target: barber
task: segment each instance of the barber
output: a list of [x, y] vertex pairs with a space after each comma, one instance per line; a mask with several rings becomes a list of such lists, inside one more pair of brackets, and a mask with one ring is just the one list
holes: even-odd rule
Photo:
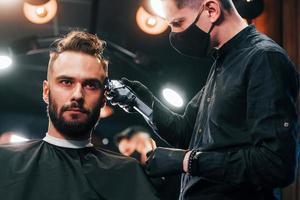
[[[188, 104], [183, 115], [179, 115], [171, 111], [166, 107], [140, 82], [123, 79], [123, 83], [127, 85], [149, 106], [153, 109], [152, 127], [175, 148], [156, 148], [150, 155], [147, 162], [147, 171], [150, 176], [163, 176], [182, 173], [182, 177], [180, 199], [185, 200], [199, 199], [208, 200], [254, 200], [274, 199], [273, 188], [284, 187], [292, 183], [295, 177], [296, 161], [296, 135], [298, 131], [297, 115], [298, 75], [285, 50], [265, 35], [259, 33], [253, 25], [247, 25], [238, 13], [231, 0], [161, 0], [166, 14], [166, 19], [172, 30], [170, 37], [171, 45], [181, 54], [194, 57], [212, 56], [214, 61], [205, 85]], [[121, 100], [112, 99], [120, 104], [125, 104]]]

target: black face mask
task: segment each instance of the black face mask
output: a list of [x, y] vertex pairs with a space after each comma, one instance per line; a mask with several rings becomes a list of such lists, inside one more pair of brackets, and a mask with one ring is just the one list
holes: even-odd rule
[[199, 28], [196, 24], [198, 22], [199, 18], [202, 13], [204, 9], [203, 7], [203, 9], [197, 16], [194, 22], [185, 30], [181, 32], [171, 32], [169, 36], [169, 39], [172, 47], [181, 54], [185, 56], [197, 58], [206, 57], [209, 51], [210, 45], [210, 33], [215, 25], [212, 25], [208, 33], [205, 32]]
[[139, 154], [139, 152], [135, 150], [130, 156], [130, 157], [134, 158], [140, 162], [141, 162], [141, 158], [142, 156], [140, 152]]

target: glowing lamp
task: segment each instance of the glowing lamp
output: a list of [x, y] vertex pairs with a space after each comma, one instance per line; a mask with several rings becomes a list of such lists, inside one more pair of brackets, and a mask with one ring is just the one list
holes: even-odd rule
[[163, 8], [161, 0], [150, 0], [150, 3], [151, 7], [156, 15], [161, 16], [159, 17], [165, 18], [165, 12]]
[[29, 139], [26, 138], [21, 136], [19, 133], [13, 132], [5, 132], [0, 135], [0, 144], [12, 143], [16, 143], [25, 142], [29, 140]]
[[29, 141], [29, 139], [22, 137], [21, 136], [12, 134], [10, 138], [10, 143], [17, 143]]
[[175, 91], [169, 88], [167, 88], [163, 90], [163, 96], [167, 102], [175, 107], [179, 107], [178, 108], [183, 106], [183, 100], [181, 96]]
[[10, 67], [12, 63], [12, 61], [11, 57], [10, 57], [6, 55], [0, 55], [0, 70], [3, 69]]
[[151, 14], [152, 15], [158, 16], [162, 18], [165, 18], [166, 16], [162, 1], [163, 0], [142, 0], [142, 3], [141, 4], [146, 11], [147, 12]]
[[157, 16], [152, 15], [146, 11], [143, 7], [140, 7], [137, 12], [136, 15], [136, 21], [141, 30], [149, 34], [155, 35], [163, 33], [168, 27], [168, 24], [161, 18]]
[[146, 24], [150, 27], [155, 27], [156, 23], [157, 25], [157, 20], [153, 17], [149, 17], [146, 22]]
[[43, 24], [48, 22], [54, 18], [57, 12], [57, 1], [55, 0], [49, 0], [45, 2], [43, 3], [45, 4], [34, 4], [30, 1], [25, 1], [23, 7], [23, 11], [26, 18], [31, 22], [37, 24]]

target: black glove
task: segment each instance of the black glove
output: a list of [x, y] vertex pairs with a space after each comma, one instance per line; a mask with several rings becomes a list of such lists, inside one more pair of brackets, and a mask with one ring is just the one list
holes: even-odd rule
[[[120, 82], [125, 85], [133, 91], [137, 97], [138, 98], [151, 109], [153, 104], [154, 98], [154, 97], [147, 87], [138, 81], [131, 81], [125, 78], [121, 78]], [[109, 90], [106, 94], [106, 98], [109, 99], [110, 102], [113, 106], [118, 105], [122, 108], [129, 113], [133, 113], [137, 111], [133, 108], [135, 105], [135, 100], [129, 96], [125, 95], [118, 95], [118, 93], [113, 90]]]
[[137, 81], [128, 80], [128, 79], [123, 77], [121, 80], [123, 83], [124, 84], [130, 87], [140, 99], [141, 100], [151, 108], [154, 100], [154, 96], [150, 90], [144, 85], [141, 82]]
[[186, 150], [177, 149], [171, 148], [166, 148], [158, 147], [153, 151], [147, 154], [148, 158], [146, 162], [145, 169], [146, 167], [146, 173], [151, 177], [158, 177], [174, 175], [179, 174], [184, 172], [183, 169], [183, 163], [184, 157], [187, 152]]

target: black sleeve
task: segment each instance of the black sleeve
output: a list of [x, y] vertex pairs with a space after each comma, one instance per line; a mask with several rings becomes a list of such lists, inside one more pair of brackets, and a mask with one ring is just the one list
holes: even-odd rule
[[161, 103], [157, 100], [154, 101], [153, 110], [153, 121], [155, 128], [159, 135], [173, 146], [177, 148], [181, 148], [185, 149], [188, 148], [189, 142], [193, 131], [194, 125], [198, 110], [199, 102], [203, 92], [202, 88], [197, 94], [188, 104], [185, 110], [184, 115], [179, 115], [171, 111]]
[[192, 171], [195, 171], [195, 176], [200, 176], [212, 180], [224, 182], [231, 184], [249, 184], [257, 188], [266, 187], [283, 187], [289, 184], [294, 180], [296, 169], [296, 154], [298, 125], [297, 118], [297, 99], [299, 87], [298, 75], [292, 63], [284, 53], [280, 52], [268, 52], [264, 51], [259, 53], [250, 66], [247, 79], [248, 84], [247, 93], [247, 123], [250, 128], [251, 136], [254, 143], [249, 147], [227, 152], [202, 152], [198, 155], [196, 165]]

